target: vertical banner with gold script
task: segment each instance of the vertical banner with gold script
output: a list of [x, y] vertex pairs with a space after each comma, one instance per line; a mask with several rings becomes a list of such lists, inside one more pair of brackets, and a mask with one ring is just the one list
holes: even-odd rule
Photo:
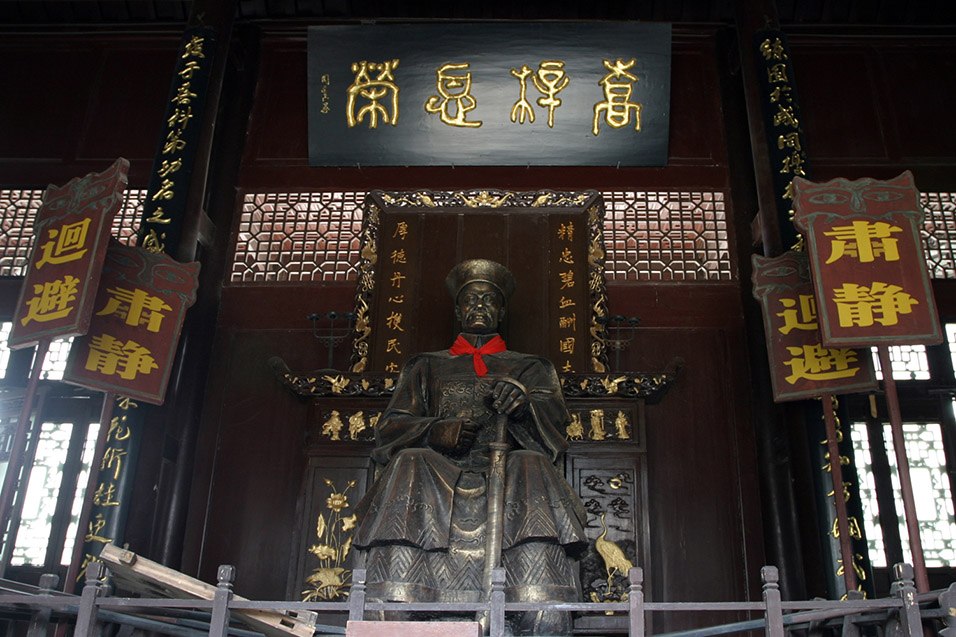
[[199, 263], [181, 264], [167, 255], [152, 253], [142, 248], [124, 246], [113, 240], [108, 250], [89, 332], [75, 341], [71, 349], [64, 377], [66, 382], [115, 393], [153, 404], [162, 404], [186, 309], [194, 303], [198, 284]]
[[[96, 474], [96, 481], [90, 484], [87, 496], [90, 508], [84, 529], [80, 529], [78, 540], [82, 542], [82, 550], [77, 556], [78, 561], [76, 573], [72, 580], [64, 583], [64, 591], [80, 592], [84, 583], [88, 566], [98, 559], [103, 546], [110, 543], [121, 544], [127, 517], [135, 472], [130, 469], [138, 456], [142, 438], [142, 426], [139, 405], [128, 397], [108, 395], [113, 401], [110, 420], [105, 435], [101, 430], [100, 437], [103, 441], [102, 455], [98, 465], [91, 468]], [[137, 426], [132, 426], [136, 420], [140, 420]]]
[[792, 206], [792, 180], [797, 177], [807, 177], [808, 168], [805, 139], [789, 45], [785, 34], [778, 30], [763, 30], [754, 33], [753, 44], [756, 50], [757, 78], [767, 140], [766, 145], [780, 221], [779, 229], [784, 245], [794, 245], [797, 241], [796, 232], [787, 218]]
[[35, 221], [35, 238], [29, 265], [17, 305], [8, 345], [12, 350], [33, 345], [43, 338], [51, 339], [84, 334], [88, 328], [93, 304], [111, 231], [111, 222], [122, 204], [129, 162], [121, 157], [106, 171], [75, 179], [63, 186], [48, 186]]
[[798, 178], [794, 180], [794, 222], [807, 239], [823, 344], [829, 347], [857, 347], [866, 345], [937, 344], [942, 342], [942, 334], [919, 234], [923, 214], [911, 172], [907, 171], [892, 180], [861, 179], [857, 180], [836, 179], [820, 184]]
[[216, 46], [216, 30], [193, 26], [184, 32], [180, 52], [166, 104], [166, 113], [143, 207], [143, 215], [139, 233], [141, 245], [153, 252], [176, 252], [184, 224], [186, 203], [192, 174], [196, 164], [198, 146]]
[[752, 256], [754, 296], [761, 304], [770, 363], [774, 400], [778, 402], [808, 398], [823, 395], [875, 390], [877, 385], [869, 353], [865, 350], [843, 349], [831, 349], [821, 344], [815, 300], [809, 274], [809, 263], [805, 254], [791, 251], [775, 258], [767, 258], [756, 255]]

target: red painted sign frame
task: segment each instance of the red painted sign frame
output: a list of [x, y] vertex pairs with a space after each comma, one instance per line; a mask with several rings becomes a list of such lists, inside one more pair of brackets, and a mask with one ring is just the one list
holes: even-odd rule
[[84, 334], [88, 329], [93, 305], [111, 232], [112, 220], [122, 205], [129, 163], [126, 159], [119, 158], [105, 171], [74, 179], [63, 186], [50, 185], [46, 190], [34, 224], [34, 240], [30, 260], [17, 303], [8, 348], [18, 349], [34, 345], [42, 339], [62, 338]]
[[810, 279], [808, 258], [804, 253], [788, 252], [774, 259], [753, 255], [753, 295], [761, 304], [768, 351], [774, 400], [778, 402], [803, 399], [832, 394], [842, 394], [876, 390], [878, 386], [869, 351], [844, 348], [828, 348], [822, 345], [819, 333], [814, 294]]
[[923, 214], [912, 174], [907, 171], [892, 180], [861, 179], [857, 180], [835, 179], [820, 185], [798, 177], [793, 181], [795, 224], [803, 234], [809, 247], [812, 277], [817, 301], [822, 341], [828, 347], [851, 347], [914, 344], [939, 344], [943, 337], [920, 236]]
[[107, 252], [89, 333], [75, 340], [71, 348], [63, 381], [70, 383], [114, 393], [153, 404], [162, 404], [169, 378], [186, 310], [195, 302], [198, 283], [199, 263], [182, 264], [162, 253], [153, 253], [138, 247], [124, 246], [113, 239]]

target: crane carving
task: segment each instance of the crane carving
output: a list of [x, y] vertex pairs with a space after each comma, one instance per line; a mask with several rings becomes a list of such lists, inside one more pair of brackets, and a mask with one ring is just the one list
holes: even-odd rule
[[610, 591], [612, 579], [616, 572], [626, 577], [629, 571], [633, 566], [632, 562], [628, 560], [621, 548], [611, 541], [606, 540], [608, 528], [605, 522], [606, 513], [602, 513], [600, 519], [604, 530], [600, 536], [594, 542], [595, 548], [602, 558], [605, 564], [607, 575], [607, 587]]

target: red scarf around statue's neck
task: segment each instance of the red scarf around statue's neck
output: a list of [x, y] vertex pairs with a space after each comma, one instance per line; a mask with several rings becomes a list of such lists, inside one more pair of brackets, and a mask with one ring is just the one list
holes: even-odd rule
[[493, 354], [502, 352], [506, 350], [506, 342], [498, 335], [496, 335], [478, 349], [462, 336], [460, 333], [458, 337], [449, 350], [449, 353], [456, 356], [467, 354], [472, 354], [474, 367], [476, 373], [478, 377], [484, 377], [487, 373], [488, 369], [482, 358], [483, 354]]

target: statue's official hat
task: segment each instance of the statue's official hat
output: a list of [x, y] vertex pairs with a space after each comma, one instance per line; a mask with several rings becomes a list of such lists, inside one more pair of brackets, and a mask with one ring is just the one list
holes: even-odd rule
[[453, 299], [457, 302], [458, 295], [463, 288], [470, 283], [477, 282], [486, 282], [496, 287], [502, 295], [503, 299], [507, 300], [516, 289], [516, 281], [511, 272], [504, 266], [494, 261], [483, 259], [473, 259], [461, 262], [452, 269], [446, 279], [446, 286]]

